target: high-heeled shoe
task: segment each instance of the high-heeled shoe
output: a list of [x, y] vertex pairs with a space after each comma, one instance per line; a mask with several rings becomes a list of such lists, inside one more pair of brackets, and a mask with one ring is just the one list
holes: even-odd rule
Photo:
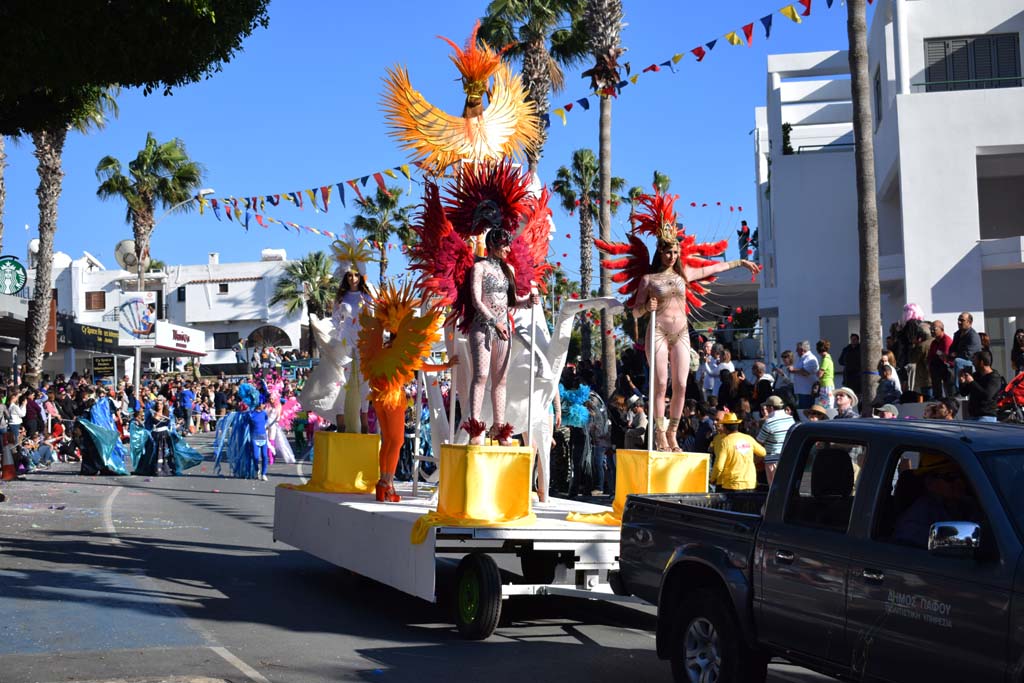
[[663, 430], [655, 428], [654, 433], [654, 447], [657, 452], [669, 452], [669, 447], [666, 436], [666, 432]]
[[394, 488], [393, 484], [389, 484], [387, 490], [386, 494], [386, 498], [387, 502], [401, 502], [401, 497], [397, 493], [395, 488]]
[[381, 479], [376, 483], [375, 492], [375, 498], [377, 502], [386, 502], [389, 485], [385, 480]]

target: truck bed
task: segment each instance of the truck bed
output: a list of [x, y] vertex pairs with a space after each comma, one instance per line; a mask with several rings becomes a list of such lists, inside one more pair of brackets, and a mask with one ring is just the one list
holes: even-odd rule
[[663, 571], [676, 549], [696, 542], [714, 552], [720, 552], [732, 558], [752, 558], [755, 536], [761, 520], [761, 511], [767, 497], [766, 493], [730, 493], [704, 494], [665, 494], [628, 497], [623, 516], [620, 555], [620, 570], [624, 583], [634, 595], [652, 602], [657, 602]]

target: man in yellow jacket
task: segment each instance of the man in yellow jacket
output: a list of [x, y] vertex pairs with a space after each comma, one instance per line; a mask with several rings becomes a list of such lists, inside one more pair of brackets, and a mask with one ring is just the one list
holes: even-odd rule
[[726, 413], [721, 422], [724, 433], [717, 441], [714, 450], [714, 465], [710, 479], [716, 486], [718, 491], [741, 491], [755, 489], [757, 483], [754, 457], [765, 457], [766, 450], [753, 438], [739, 431], [742, 420], [732, 413]]

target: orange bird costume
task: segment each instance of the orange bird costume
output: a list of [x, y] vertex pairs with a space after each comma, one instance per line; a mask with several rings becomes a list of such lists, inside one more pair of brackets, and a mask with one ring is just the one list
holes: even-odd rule
[[392, 282], [381, 287], [372, 312], [369, 308], [362, 308], [358, 344], [361, 361], [360, 370], [370, 387], [370, 397], [379, 421], [381, 434], [380, 463], [381, 480], [376, 485], [376, 500], [396, 502], [401, 498], [394, 491], [393, 480], [404, 438], [405, 411], [407, 406], [405, 386], [414, 380], [419, 370], [432, 371], [447, 369], [455, 363], [430, 364], [423, 361], [438, 338], [443, 316], [438, 308], [430, 308], [421, 315], [415, 314], [422, 302], [414, 293], [412, 282], [397, 288]]

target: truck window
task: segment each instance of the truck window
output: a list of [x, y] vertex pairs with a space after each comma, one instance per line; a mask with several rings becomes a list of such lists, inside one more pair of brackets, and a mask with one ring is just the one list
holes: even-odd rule
[[848, 527], [852, 510], [857, 476], [865, 461], [866, 447], [861, 444], [817, 441], [805, 447], [797, 467], [800, 476], [794, 481], [788, 498], [784, 520], [788, 523], [845, 533]]
[[1004, 505], [1015, 525], [1019, 534], [1024, 538], [1024, 500], [1020, 494], [1024, 489], [1024, 452], [1018, 451], [1000, 451], [984, 453], [982, 459], [982, 463], [1003, 499]]
[[896, 450], [890, 457], [886, 465], [883, 480], [891, 483], [891, 487], [880, 495], [874, 518], [873, 538], [880, 541], [926, 549], [930, 524], [942, 521], [971, 521], [982, 523], [983, 516], [972, 488], [961, 467], [945, 453], [939, 451], [905, 448]]

